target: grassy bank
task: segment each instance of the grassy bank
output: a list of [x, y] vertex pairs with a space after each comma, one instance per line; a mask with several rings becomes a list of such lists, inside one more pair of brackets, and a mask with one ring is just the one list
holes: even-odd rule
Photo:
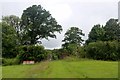
[[74, 60], [70, 59], [64, 59], [66, 60], [50, 61], [46, 61], [39, 63], [37, 63], [33, 65], [18, 65], [8, 66], [4, 66], [2, 67], [3, 71], [2, 74], [3, 78], [117, 78], [118, 76], [118, 62], [108, 61], [104, 61], [88, 60], [80, 60], [72, 59]]

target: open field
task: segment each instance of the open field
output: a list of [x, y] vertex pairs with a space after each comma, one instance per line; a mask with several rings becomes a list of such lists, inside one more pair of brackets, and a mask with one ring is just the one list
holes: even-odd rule
[[3, 69], [2, 76], [4, 78], [117, 78], [118, 76], [118, 62], [108, 61], [103, 61], [87, 60], [58, 60], [56, 61], [46, 61], [34, 64], [35, 65], [21, 65], [7, 66], [3, 66], [2, 69]]
[[0, 64], [0, 80], [2, 77], [2, 66]]

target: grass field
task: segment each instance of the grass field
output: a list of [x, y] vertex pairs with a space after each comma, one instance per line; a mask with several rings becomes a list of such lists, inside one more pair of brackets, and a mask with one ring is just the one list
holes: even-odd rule
[[67, 59], [63, 59], [65, 60], [50, 61], [46, 61], [34, 64], [35, 65], [21, 65], [7, 66], [3, 66], [2, 69], [3, 69], [2, 76], [4, 78], [117, 78], [118, 76], [118, 62], [107, 61], [103, 61], [87, 60], [77, 60]]
[[2, 77], [2, 66], [0, 64], [0, 80]]

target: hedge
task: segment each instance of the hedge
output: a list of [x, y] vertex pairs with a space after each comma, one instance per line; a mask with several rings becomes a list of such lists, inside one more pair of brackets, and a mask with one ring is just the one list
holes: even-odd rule
[[88, 58], [91, 58], [99, 60], [118, 60], [120, 57], [119, 53], [120, 55], [120, 42], [118, 41], [103, 41], [105, 42], [101, 41], [99, 41], [90, 43], [86, 46], [85, 47], [85, 48], [87, 55]]
[[38, 46], [32, 45], [27, 45], [29, 46], [25, 45], [23, 46], [17, 47], [16, 49], [16, 53], [17, 53], [20, 60], [20, 62], [27, 60], [35, 60], [33, 61], [38, 62], [45, 59], [46, 57], [46, 53], [43, 46], [40, 46], [36, 45]]

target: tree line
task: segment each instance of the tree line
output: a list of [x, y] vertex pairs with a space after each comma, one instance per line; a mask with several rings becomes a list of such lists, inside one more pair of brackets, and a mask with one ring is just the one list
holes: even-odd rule
[[42, 44], [40, 40], [44, 38], [48, 40], [50, 38], [48, 37], [55, 38], [56, 38], [56, 34], [54, 33], [58, 32], [61, 33], [62, 31], [63, 30], [61, 25], [59, 24], [58, 23], [55, 18], [53, 18], [49, 11], [47, 11], [40, 5], [34, 5], [29, 7], [24, 10], [22, 15], [20, 19], [18, 16], [13, 15], [7, 16], [3, 16], [2, 18], [2, 22], [0, 22], [0, 24], [2, 28], [2, 57], [5, 58], [18, 58], [22, 61], [23, 60], [31, 60], [40, 61], [44, 59], [47, 59], [51, 54], [52, 56], [52, 58], [57, 59], [65, 57], [63, 56], [76, 55], [74, 56], [85, 58], [85, 57], [94, 59], [107, 60], [117, 60], [120, 58], [119, 53], [120, 55], [120, 23], [118, 23], [118, 19], [113, 19], [113, 18], [107, 21], [105, 26], [98, 24], [93, 26], [90, 32], [89, 31], [88, 39], [86, 40], [84, 45], [82, 47], [81, 45], [84, 40], [81, 37], [86, 35], [82, 32], [82, 30], [77, 27], [72, 27], [68, 30], [67, 30], [65, 34], [65, 38], [61, 41], [63, 42], [62, 47], [61, 49], [47, 50], [45, 50], [43, 46], [36, 44]]

